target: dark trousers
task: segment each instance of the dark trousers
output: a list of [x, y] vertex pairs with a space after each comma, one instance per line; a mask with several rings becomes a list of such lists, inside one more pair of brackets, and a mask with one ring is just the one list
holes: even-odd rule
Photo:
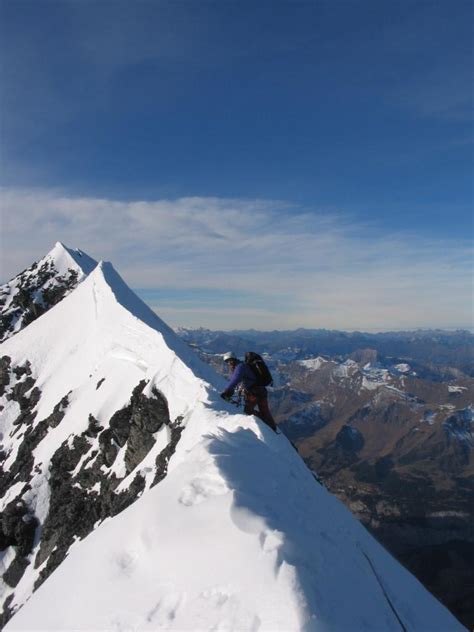
[[[245, 397], [244, 412], [248, 415], [255, 415], [267, 424], [271, 428], [276, 432], [277, 427], [269, 408], [268, 403], [268, 399], [266, 394], [257, 394], [246, 392]], [[258, 406], [258, 410], [254, 410], [256, 406]]]

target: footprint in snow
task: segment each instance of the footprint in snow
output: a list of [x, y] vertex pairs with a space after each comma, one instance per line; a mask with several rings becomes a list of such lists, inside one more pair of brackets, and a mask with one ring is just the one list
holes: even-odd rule
[[125, 551], [115, 559], [115, 563], [118, 568], [120, 574], [124, 575], [126, 577], [131, 577], [133, 574], [138, 556], [135, 552], [129, 552]]
[[188, 485], [183, 489], [179, 498], [179, 502], [186, 506], [191, 506], [199, 504], [212, 497], [226, 494], [229, 490], [225, 482], [219, 477], [206, 476], [196, 478]]
[[217, 588], [212, 588], [201, 593], [199, 596], [209, 602], [213, 607], [219, 608], [223, 606], [229, 601], [230, 595], [228, 592], [224, 592], [223, 589]]
[[165, 626], [173, 621], [176, 617], [179, 609], [183, 601], [184, 597], [176, 593], [170, 593], [161, 598], [156, 604], [148, 613], [146, 618], [147, 622], [152, 623], [154, 625]]

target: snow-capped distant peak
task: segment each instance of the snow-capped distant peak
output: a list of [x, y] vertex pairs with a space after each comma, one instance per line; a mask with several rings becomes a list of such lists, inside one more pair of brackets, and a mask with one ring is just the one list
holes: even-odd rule
[[411, 367], [409, 364], [405, 363], [399, 363], [394, 366], [395, 369], [401, 373], [408, 373], [411, 371]]
[[327, 360], [320, 356], [317, 357], [298, 361], [298, 364], [308, 370], [314, 371], [320, 369], [322, 365], [328, 362]]

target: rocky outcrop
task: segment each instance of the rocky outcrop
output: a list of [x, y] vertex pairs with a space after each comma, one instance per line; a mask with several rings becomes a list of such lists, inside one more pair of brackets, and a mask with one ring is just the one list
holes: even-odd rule
[[32, 322], [65, 297], [78, 283], [78, 271], [71, 269], [64, 275], [59, 274], [52, 260], [45, 260], [40, 266], [36, 263], [16, 277], [14, 280], [0, 288], [0, 341], [4, 340]]
[[152, 486], [155, 485], [165, 478], [168, 470], [168, 464], [171, 457], [174, 453], [178, 442], [184, 429], [181, 425], [182, 418], [178, 417], [169, 427], [171, 434], [170, 440], [166, 447], [160, 452], [155, 461], [156, 471]]
[[20, 500], [15, 500], [6, 506], [2, 513], [0, 523], [0, 550], [3, 550], [10, 546], [14, 548], [15, 552], [15, 557], [3, 574], [2, 579], [10, 587], [16, 587], [23, 575], [25, 570], [30, 563], [28, 557], [33, 548], [36, 530], [39, 523], [36, 517], [32, 515], [27, 506]]
[[48, 425], [53, 428], [57, 427], [65, 416], [67, 408], [69, 404], [69, 393], [63, 397], [55, 406], [52, 413], [45, 420]]
[[[24, 485], [14, 500], [2, 508], [0, 523], [0, 551], [11, 547], [15, 554], [2, 576], [6, 585], [14, 589], [21, 580], [28, 566], [39, 570], [35, 584], [35, 590], [64, 559], [74, 541], [84, 538], [103, 520], [119, 513], [136, 500], [145, 489], [145, 478], [137, 468], [155, 444], [157, 433], [166, 425], [169, 439], [165, 448], [154, 459], [155, 470], [151, 485], [155, 485], [166, 476], [169, 460], [173, 454], [182, 432], [181, 417], [171, 422], [166, 398], [154, 387], [148, 395], [143, 394], [147, 383], [144, 379], [134, 388], [129, 403], [123, 408], [115, 412], [108, 421], [100, 423], [91, 413], [84, 431], [63, 441], [53, 454], [49, 465], [35, 462], [35, 448], [62, 423], [70, 404], [70, 393], [64, 395], [48, 417], [38, 421], [36, 408], [41, 394], [29, 363], [13, 367], [10, 358], [4, 356], [0, 362], [0, 383], [7, 401], [17, 403], [20, 411], [12, 426], [11, 436], [19, 436], [14, 459], [4, 471], [0, 468], [0, 499], [19, 482]], [[32, 486], [45, 484], [44, 471], [47, 471], [49, 506], [46, 518], [41, 526], [28, 502]], [[6, 599], [1, 617], [4, 624], [12, 615], [12, 599]], [[118, 490], [118, 485], [129, 475], [127, 486]], [[119, 455], [121, 464], [114, 471], [114, 465]], [[3, 451], [4, 460], [10, 456]]]
[[6, 387], [10, 384], [10, 372], [11, 358], [8, 356], [4, 356], [0, 358], [0, 398], [4, 395]]
[[[152, 389], [152, 398], [142, 394], [147, 382], [142, 380], [134, 390], [129, 404], [111, 417], [108, 428], [103, 429], [91, 414], [86, 431], [71, 441], [65, 441], [52, 457], [50, 469], [50, 483], [51, 495], [49, 512], [43, 528], [40, 548], [35, 560], [35, 566], [39, 567], [48, 560], [36, 584], [37, 588], [61, 562], [75, 539], [86, 537], [99, 522], [120, 512], [135, 500], [143, 490], [145, 482], [141, 474], [137, 473], [129, 487], [119, 493], [115, 491], [121, 480], [115, 473], [107, 472], [113, 465], [120, 450], [125, 449], [124, 459], [127, 475], [132, 472], [148, 453], [156, 441], [155, 434], [164, 425], [169, 426], [174, 439], [156, 459], [156, 479], [161, 480], [166, 474], [168, 460], [173, 453], [182, 429], [178, 429], [179, 423], [171, 424], [166, 400], [157, 389]], [[93, 440], [98, 437], [98, 451]]]
[[25, 557], [30, 553], [33, 547], [35, 530], [38, 523], [35, 517], [31, 515], [26, 504], [19, 499], [8, 504], [2, 512], [0, 523], [0, 549], [4, 550], [8, 546], [14, 546], [19, 555]]
[[159, 431], [164, 424], [170, 425], [168, 406], [165, 399], [155, 387], [152, 391], [153, 397], [149, 399], [136, 389], [133, 394], [130, 406], [130, 431], [127, 443], [127, 449], [125, 455], [125, 461], [127, 472], [131, 472], [143, 459], [149, 451], [155, 442], [154, 434]]

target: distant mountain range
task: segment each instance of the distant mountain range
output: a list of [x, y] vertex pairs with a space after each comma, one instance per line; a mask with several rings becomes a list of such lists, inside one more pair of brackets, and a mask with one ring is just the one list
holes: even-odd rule
[[422, 330], [402, 332], [371, 333], [348, 332], [319, 329], [299, 329], [292, 331], [277, 331], [263, 332], [252, 330], [232, 331], [228, 332], [203, 329], [191, 330], [177, 327], [177, 332], [182, 338], [206, 351], [213, 353], [220, 353], [231, 348], [235, 353], [243, 355], [250, 347], [259, 353], [268, 353], [275, 360], [288, 361], [320, 356], [339, 357], [348, 357], [353, 353], [359, 353], [365, 349], [376, 351], [379, 357], [392, 359], [394, 363], [411, 362], [414, 367], [418, 363], [422, 365], [425, 372], [433, 371], [431, 378], [456, 376], [455, 368], [468, 376], [474, 377], [474, 335], [466, 330], [449, 331], [441, 330]]

